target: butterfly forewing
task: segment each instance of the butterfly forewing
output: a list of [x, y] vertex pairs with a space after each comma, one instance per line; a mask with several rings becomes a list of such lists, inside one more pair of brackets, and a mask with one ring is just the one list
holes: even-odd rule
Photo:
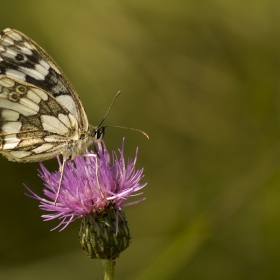
[[[57, 154], [62, 154], [70, 145], [74, 140], [78, 143], [81, 136], [88, 132], [88, 122], [86, 114], [78, 96], [71, 85], [55, 62], [48, 56], [46, 52], [30, 39], [23, 34], [15, 30], [5, 29], [0, 36], [0, 152], [10, 160], [30, 162], [31, 161], [42, 161], [53, 157]], [[87, 146], [87, 142], [79, 145]]]

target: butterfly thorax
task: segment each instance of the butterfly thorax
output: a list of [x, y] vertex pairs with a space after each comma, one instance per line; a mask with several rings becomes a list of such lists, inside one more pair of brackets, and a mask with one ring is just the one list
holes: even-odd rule
[[69, 141], [67, 147], [62, 153], [63, 157], [68, 160], [72, 160], [77, 156], [83, 155], [85, 150], [92, 144], [95, 142], [96, 143], [100, 142], [102, 139], [104, 135], [105, 128], [103, 127], [94, 127], [96, 126], [89, 125], [88, 131], [87, 132], [83, 132], [78, 135], [78, 139], [73, 139]]

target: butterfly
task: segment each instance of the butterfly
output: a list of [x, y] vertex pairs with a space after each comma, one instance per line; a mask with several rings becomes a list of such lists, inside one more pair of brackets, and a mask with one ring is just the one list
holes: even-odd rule
[[84, 108], [76, 92], [57, 64], [45, 51], [27, 36], [16, 30], [7, 28], [1, 32], [0, 37], [0, 153], [12, 161], [19, 162], [35, 162], [47, 160], [59, 155], [63, 156], [59, 189], [62, 180], [65, 161], [74, 159], [77, 155], [83, 155], [87, 147], [94, 142], [100, 142], [104, 136], [105, 128], [103, 127], [90, 125]]

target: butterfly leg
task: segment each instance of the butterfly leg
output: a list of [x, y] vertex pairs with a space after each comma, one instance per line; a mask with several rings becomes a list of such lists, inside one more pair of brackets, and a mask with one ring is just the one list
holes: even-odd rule
[[59, 196], [61, 185], [63, 177], [65, 163], [69, 160], [64, 158], [63, 157], [63, 161], [62, 164], [59, 169], [60, 169], [60, 178], [58, 188], [55, 199], [54, 204], [56, 205], [57, 200]]

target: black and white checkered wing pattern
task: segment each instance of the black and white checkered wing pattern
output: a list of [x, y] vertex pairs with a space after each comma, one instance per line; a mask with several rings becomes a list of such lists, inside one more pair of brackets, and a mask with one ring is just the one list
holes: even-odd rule
[[47, 53], [34, 42], [23, 34], [15, 30], [9, 29], [5, 29], [0, 36], [0, 153], [4, 154], [10, 160], [23, 162], [40, 161], [51, 158], [56, 154], [63, 154], [71, 142], [78, 140], [84, 132], [88, 132], [88, 122], [86, 114], [79, 98], [75, 91], [60, 69]]

